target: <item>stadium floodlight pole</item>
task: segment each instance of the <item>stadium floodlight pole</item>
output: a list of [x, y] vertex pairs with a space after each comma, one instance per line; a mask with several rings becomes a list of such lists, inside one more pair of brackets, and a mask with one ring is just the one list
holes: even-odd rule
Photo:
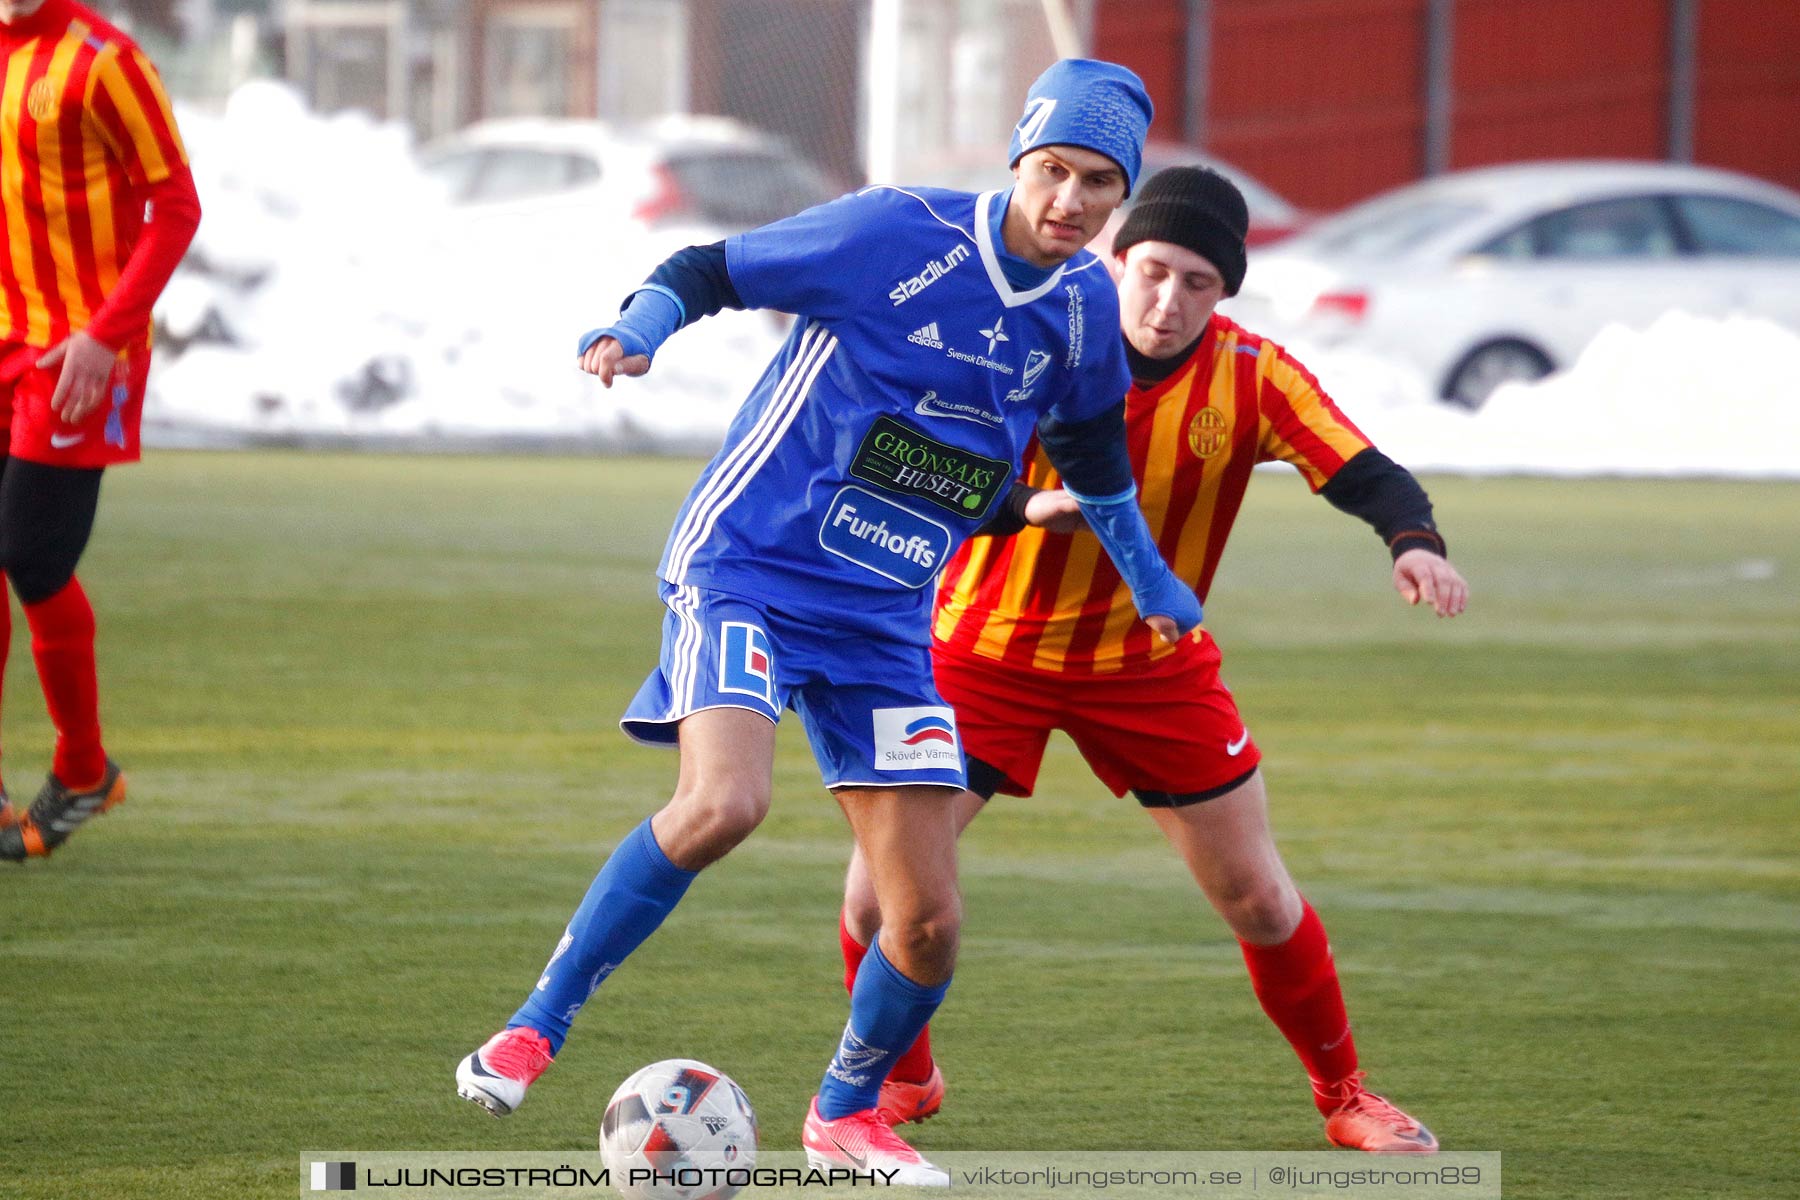
[[867, 88], [865, 167], [869, 182], [893, 182], [897, 176], [898, 164], [901, 76], [905, 0], [871, 0], [869, 34], [866, 56]]

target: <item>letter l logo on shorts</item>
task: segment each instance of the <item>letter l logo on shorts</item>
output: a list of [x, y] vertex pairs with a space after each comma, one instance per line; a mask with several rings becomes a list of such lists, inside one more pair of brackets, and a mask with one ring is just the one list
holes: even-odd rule
[[720, 625], [720, 691], [756, 696], [773, 706], [772, 652], [766, 633], [759, 627], [744, 622], [726, 621]]

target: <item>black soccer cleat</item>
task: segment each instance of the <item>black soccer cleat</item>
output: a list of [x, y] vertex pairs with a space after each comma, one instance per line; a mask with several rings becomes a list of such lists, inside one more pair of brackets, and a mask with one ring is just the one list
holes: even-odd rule
[[93, 789], [73, 791], [51, 774], [23, 817], [10, 826], [0, 822], [0, 860], [21, 862], [30, 857], [46, 857], [61, 845], [92, 816], [105, 812], [123, 802], [126, 796], [126, 780], [117, 764], [108, 758], [104, 777]]

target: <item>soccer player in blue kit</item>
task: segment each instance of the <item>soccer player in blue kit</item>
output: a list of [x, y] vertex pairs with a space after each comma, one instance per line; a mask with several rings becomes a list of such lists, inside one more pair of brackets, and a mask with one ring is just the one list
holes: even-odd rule
[[1129, 378], [1120, 344], [1117, 295], [1104, 264], [1083, 249], [1134, 186], [1153, 106], [1137, 76], [1113, 63], [1063, 59], [1035, 81], [1010, 146], [1015, 185], [984, 195], [878, 185], [715, 245], [678, 251], [627, 299], [617, 322], [582, 339], [581, 366], [605, 382], [646, 372], [659, 345], [682, 326], [726, 307], [782, 309], [799, 318], [681, 509], [658, 570], [666, 612], [660, 660], [621, 721], [633, 739], [680, 749], [674, 798], [622, 840], [593, 882], [531, 994], [502, 1030], [458, 1065], [458, 1093], [500, 1116], [512, 1112], [558, 1050], [582, 1004], [673, 909], [698, 871], [725, 855], [758, 825], [768, 809], [777, 720], [792, 707], [867, 860], [885, 920], [852, 988], [850, 1018], [804, 1123], [802, 1142], [815, 1165], [898, 1171], [894, 1182], [945, 1186], [949, 1178], [899, 1138], [875, 1110], [882, 1080], [941, 1002], [951, 977], [960, 923], [952, 802], [965, 782], [954, 714], [933, 686], [928, 624], [933, 580], [954, 549], [994, 512], [1033, 435], [1052, 458], [1157, 634], [1172, 640], [1200, 623], [1199, 601], [1167, 568], [1137, 507], [1121, 417]]

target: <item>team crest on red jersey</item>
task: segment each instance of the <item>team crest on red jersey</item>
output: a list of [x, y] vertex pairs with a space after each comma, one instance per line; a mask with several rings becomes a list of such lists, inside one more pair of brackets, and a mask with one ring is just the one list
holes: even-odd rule
[[1190, 421], [1187, 434], [1189, 448], [1198, 457], [1204, 460], [1216, 456], [1226, 445], [1228, 434], [1228, 423], [1220, 410], [1209, 405], [1199, 410]]
[[56, 115], [60, 106], [60, 89], [56, 81], [47, 76], [36, 81], [28, 91], [26, 99], [26, 110], [33, 119], [40, 122], [47, 121]]

